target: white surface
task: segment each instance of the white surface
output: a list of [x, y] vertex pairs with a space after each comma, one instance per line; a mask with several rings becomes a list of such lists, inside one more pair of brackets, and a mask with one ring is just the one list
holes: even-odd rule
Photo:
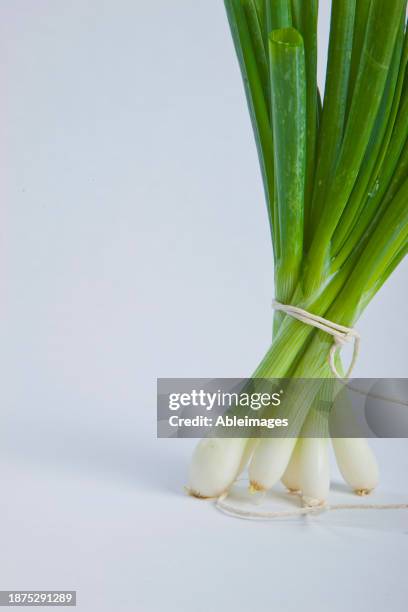
[[[0, 3], [1, 74], [5, 93], [2, 99], [2, 209], [0, 251], [1, 416], [0, 589], [78, 589], [79, 608], [87, 612], [187, 610], [328, 610], [403, 610], [406, 598], [407, 518], [399, 513], [372, 517], [364, 513], [326, 515], [316, 520], [270, 524], [235, 521], [182, 494], [191, 441], [155, 440], [155, 380], [157, 376], [248, 376], [269, 344], [272, 293], [271, 252], [256, 155], [235, 58], [221, 1], [47, 0], [18, 0]], [[407, 329], [400, 327], [406, 316], [406, 261], [370, 306], [358, 326], [364, 339], [356, 376], [407, 376]], [[407, 441], [377, 441], [382, 473], [380, 496], [407, 493]]]
[[[30, 463], [8, 458], [9, 465], [2, 464], [6, 507], [2, 509], [1, 588], [61, 588], [78, 590], [79, 609], [88, 611], [137, 610], [148, 612], [188, 610], [207, 611], [256, 609], [263, 612], [275, 608], [286, 611], [307, 609], [311, 600], [315, 610], [339, 612], [352, 606], [356, 610], [405, 610], [408, 511], [377, 512], [363, 511], [327, 513], [314, 518], [260, 523], [237, 520], [218, 513], [210, 502], [201, 502], [182, 495], [183, 477], [190, 446], [189, 441], [160, 440], [136, 447], [131, 435], [123, 434], [114, 447], [111, 435], [103, 438], [97, 430], [73, 456], [62, 452], [41, 456], [30, 450]], [[385, 487], [374, 499], [400, 501], [401, 477], [405, 485], [408, 466], [405, 443], [397, 445], [395, 441], [379, 441]]]

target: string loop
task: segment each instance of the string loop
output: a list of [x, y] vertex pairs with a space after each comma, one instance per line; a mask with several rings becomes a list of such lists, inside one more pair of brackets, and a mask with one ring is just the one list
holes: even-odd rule
[[[360, 335], [355, 329], [341, 325], [307, 311], [301, 308], [289, 305], [286, 305], [274, 300], [273, 307], [275, 311], [280, 311], [306, 324], [321, 330], [333, 337], [333, 344], [330, 351], [328, 359], [331, 371], [337, 379], [341, 379], [350, 377], [356, 363], [359, 352], [361, 339]], [[353, 354], [351, 363], [344, 377], [338, 371], [335, 362], [335, 358], [339, 350], [347, 343], [353, 343]]]
[[364, 503], [338, 504], [330, 505], [326, 503], [318, 506], [301, 506], [288, 510], [280, 510], [269, 512], [263, 512], [251, 510], [245, 510], [225, 501], [229, 493], [224, 493], [215, 501], [215, 507], [223, 513], [236, 518], [251, 520], [274, 520], [278, 518], [291, 518], [310, 515], [316, 515], [323, 512], [341, 510], [408, 510], [408, 503], [390, 504], [362, 504]]

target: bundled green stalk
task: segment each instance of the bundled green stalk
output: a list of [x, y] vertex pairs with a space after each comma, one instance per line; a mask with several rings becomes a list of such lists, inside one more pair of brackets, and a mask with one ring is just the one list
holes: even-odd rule
[[[333, 0], [328, 60], [323, 105], [317, 85], [317, 28], [318, 0], [224, 0], [242, 74], [260, 162], [272, 238], [275, 270], [275, 296], [280, 303], [293, 305], [345, 326], [353, 326], [365, 308], [406, 254], [408, 246], [408, 38], [405, 21], [407, 0]], [[328, 473], [318, 473], [317, 466], [327, 465], [327, 441], [295, 437], [286, 439], [265, 439], [257, 444], [243, 440], [206, 440], [201, 442], [193, 459], [190, 481], [191, 491], [200, 496], [216, 496], [227, 489], [248, 461], [252, 488], [267, 489], [282, 477], [291, 489], [302, 490], [306, 501], [325, 500], [328, 488]], [[327, 362], [333, 339], [323, 332], [280, 312], [275, 314], [273, 342], [254, 374], [253, 378], [326, 378], [332, 376]], [[363, 440], [336, 440], [334, 446], [342, 473], [356, 491], [367, 492], [376, 486], [377, 470], [374, 458]], [[313, 403], [292, 408], [299, 434], [313, 416]]]

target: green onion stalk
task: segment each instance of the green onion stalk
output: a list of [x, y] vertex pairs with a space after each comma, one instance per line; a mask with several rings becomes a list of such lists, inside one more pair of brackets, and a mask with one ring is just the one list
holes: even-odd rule
[[[332, 0], [329, 47], [323, 102], [317, 85], [318, 25], [318, 0], [225, 0], [226, 11], [245, 89], [260, 164], [272, 242], [276, 301], [295, 306], [341, 325], [353, 328], [361, 314], [407, 253], [408, 244], [408, 35], [406, 25], [407, 0]], [[306, 435], [316, 418], [319, 392], [308, 401], [293, 402], [289, 410], [293, 425], [290, 437], [254, 440], [242, 438], [202, 440], [195, 451], [190, 471], [190, 491], [199, 497], [215, 497], [226, 491], [248, 463], [252, 490], [266, 490], [282, 479], [289, 489], [301, 491], [306, 504], [325, 503], [329, 484], [327, 452], [328, 434], [315, 438]], [[328, 379], [333, 376], [328, 363], [333, 337], [284, 313], [275, 312], [272, 343], [251, 379]], [[341, 471], [356, 493], [366, 494], [377, 485], [378, 469], [365, 439], [332, 440]]]

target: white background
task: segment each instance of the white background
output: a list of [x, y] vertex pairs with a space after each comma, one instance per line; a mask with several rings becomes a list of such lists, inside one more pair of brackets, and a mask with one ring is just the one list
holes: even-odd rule
[[[402, 513], [327, 515], [318, 519], [275, 523], [251, 523], [232, 519], [183, 494], [192, 441], [156, 440], [155, 389], [157, 376], [249, 376], [269, 345], [271, 324], [272, 264], [266, 213], [253, 138], [222, 0], [51, 0], [0, 2], [1, 137], [0, 316], [1, 351], [0, 502], [0, 589], [77, 589], [80, 609], [88, 611], [237, 610], [365, 610], [405, 610], [408, 518]], [[406, 310], [408, 265], [403, 263], [357, 324], [364, 339], [356, 376], [391, 377], [408, 376]], [[407, 496], [407, 441], [376, 441], [382, 472], [379, 500]], [[328, 2], [322, 1], [320, 75], [324, 73]]]

